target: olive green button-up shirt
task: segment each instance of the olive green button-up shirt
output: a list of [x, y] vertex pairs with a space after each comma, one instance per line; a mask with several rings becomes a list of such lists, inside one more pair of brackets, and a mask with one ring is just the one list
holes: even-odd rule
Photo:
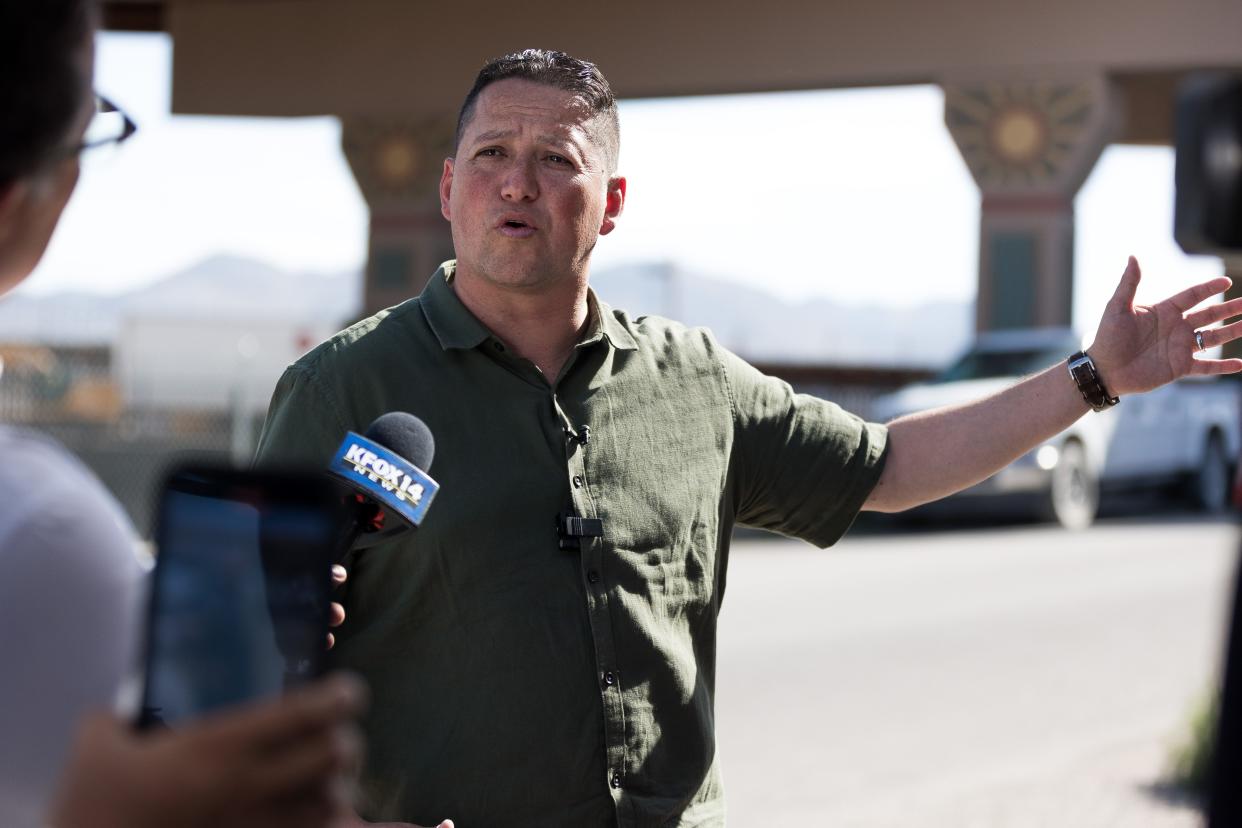
[[[259, 449], [259, 462], [327, 462], [347, 430], [361, 431], [387, 411], [409, 411], [425, 420], [437, 441], [431, 474], [442, 487], [420, 530], [355, 554], [344, 600], [348, 616], [334, 651], [336, 663], [361, 673], [372, 686], [362, 816], [430, 825], [450, 816], [460, 828], [508, 826], [719, 826], [725, 818], [713, 713], [717, 618], [724, 595], [730, 538], [735, 522], [764, 527], [827, 547], [844, 533], [881, 474], [886, 431], [755, 370], [717, 344], [709, 332], [653, 317], [632, 318], [594, 299], [588, 331], [554, 383], [496, 339], [456, 298], [450, 261], [420, 296], [358, 323], [312, 351], [287, 370], [276, 389]], [[579, 549], [561, 549], [555, 518], [564, 512], [600, 521], [602, 536], [579, 538]]]

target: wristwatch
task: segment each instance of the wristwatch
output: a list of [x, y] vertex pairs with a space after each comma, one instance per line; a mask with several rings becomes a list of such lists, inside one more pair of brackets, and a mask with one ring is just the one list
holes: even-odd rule
[[1111, 395], [1105, 387], [1093, 361], [1085, 351], [1079, 351], [1069, 357], [1067, 365], [1069, 373], [1076, 384], [1084, 399], [1093, 410], [1098, 412], [1115, 405], [1119, 402], [1119, 398]]

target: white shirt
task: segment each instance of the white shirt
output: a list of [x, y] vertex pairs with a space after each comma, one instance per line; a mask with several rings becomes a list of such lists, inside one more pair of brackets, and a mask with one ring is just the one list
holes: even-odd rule
[[118, 503], [81, 463], [52, 441], [36, 434], [0, 426], [0, 825], [18, 828], [42, 824], [79, 718], [87, 710], [112, 708], [122, 681], [134, 665], [139, 627], [142, 578], [133, 530]]

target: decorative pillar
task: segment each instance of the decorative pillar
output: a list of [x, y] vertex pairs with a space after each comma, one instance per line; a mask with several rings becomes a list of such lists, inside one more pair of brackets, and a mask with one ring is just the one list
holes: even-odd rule
[[982, 193], [976, 329], [981, 332], [1001, 329], [1071, 325], [1072, 317], [1074, 216], [1073, 199], [1120, 122], [1118, 97], [1101, 74], [1087, 77], [986, 79], [944, 83], [946, 125]]
[[452, 154], [455, 122], [452, 117], [425, 121], [413, 121], [390, 118], [347, 117], [343, 119], [342, 148], [370, 208], [369, 256], [365, 275], [364, 314], [368, 315], [418, 294], [441, 261], [454, 257], [450, 226], [440, 213], [438, 189], [444, 158]]

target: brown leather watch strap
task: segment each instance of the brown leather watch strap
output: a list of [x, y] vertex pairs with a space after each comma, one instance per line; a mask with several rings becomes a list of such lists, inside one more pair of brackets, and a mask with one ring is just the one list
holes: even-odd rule
[[1079, 351], [1070, 356], [1067, 363], [1068, 370], [1084, 399], [1093, 410], [1098, 412], [1115, 405], [1119, 402], [1119, 398], [1111, 395], [1106, 388], [1098, 372], [1094, 363], [1085, 351]]

